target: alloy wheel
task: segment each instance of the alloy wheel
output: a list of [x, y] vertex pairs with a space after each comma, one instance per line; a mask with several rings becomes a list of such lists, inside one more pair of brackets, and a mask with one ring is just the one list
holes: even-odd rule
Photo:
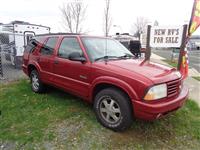
[[117, 123], [120, 120], [121, 116], [121, 111], [119, 105], [115, 100], [108, 96], [105, 96], [101, 98], [100, 107], [100, 113], [103, 119], [107, 122], [113, 124]]

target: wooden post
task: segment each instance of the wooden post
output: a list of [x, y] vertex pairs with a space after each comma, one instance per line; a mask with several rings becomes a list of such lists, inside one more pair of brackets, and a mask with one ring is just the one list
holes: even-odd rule
[[1, 45], [0, 48], [0, 74], [3, 79], [3, 73], [2, 60], [1, 49]]
[[151, 25], [148, 25], [147, 32], [147, 37], [146, 48], [145, 57], [145, 61], [150, 60], [151, 53], [150, 40], [151, 29]]
[[186, 39], [187, 33], [187, 25], [185, 25], [187, 24], [183, 25], [183, 31], [182, 38], [182, 42], [180, 47], [179, 58], [177, 68], [177, 70], [180, 70], [181, 65], [182, 61], [182, 56], [184, 52], [186, 44], [187, 44], [187, 37]]

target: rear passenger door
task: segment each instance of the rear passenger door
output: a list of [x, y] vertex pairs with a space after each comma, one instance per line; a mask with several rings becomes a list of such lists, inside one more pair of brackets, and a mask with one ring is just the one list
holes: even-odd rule
[[23, 65], [26, 66], [27, 66], [29, 59], [29, 55], [37, 48], [39, 43], [37, 39], [38, 38], [34, 38], [30, 40], [26, 46], [24, 51], [23, 58]]
[[47, 40], [41, 48], [40, 51], [40, 56], [38, 60], [39, 66], [40, 64], [41, 71], [41, 75], [40, 75], [43, 81], [52, 81], [53, 79], [52, 73], [53, 71], [53, 65], [55, 54], [55, 49], [58, 39], [58, 37], [51, 37], [47, 39]]
[[83, 52], [76, 37], [64, 37], [62, 40], [60, 45], [58, 49], [57, 55], [55, 59], [54, 66], [55, 82], [57, 85], [62, 87], [67, 90], [72, 92], [77, 95], [84, 97], [87, 97], [88, 95], [90, 72], [91, 67], [89, 62], [81, 63], [83, 62], [76, 61], [72, 61], [68, 59], [69, 54], [71, 54], [73, 52], [78, 52], [81, 54], [80, 55], [84, 56]]

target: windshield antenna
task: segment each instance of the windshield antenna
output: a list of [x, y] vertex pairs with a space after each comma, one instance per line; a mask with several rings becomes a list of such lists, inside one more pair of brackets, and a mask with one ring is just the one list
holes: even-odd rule
[[104, 58], [105, 62], [107, 63], [108, 59], [107, 50], [108, 52], [107, 47], [107, 37], [105, 43]]

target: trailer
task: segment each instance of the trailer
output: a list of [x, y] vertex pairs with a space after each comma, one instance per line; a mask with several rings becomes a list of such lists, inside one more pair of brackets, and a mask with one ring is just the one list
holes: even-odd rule
[[113, 38], [118, 41], [122, 44], [128, 49], [129, 48], [129, 44], [132, 39], [134, 41], [138, 39], [132, 36], [127, 33], [121, 33], [123, 34], [116, 33], [116, 35], [110, 36]]
[[40, 34], [45, 34], [50, 33], [50, 27], [40, 25], [32, 24], [27, 22], [19, 21], [14, 21], [8, 24], [1, 24], [0, 27], [0, 33], [1, 39], [4, 38], [5, 40], [0, 43], [4, 43], [1, 45], [2, 50], [5, 54], [5, 56], [6, 60], [10, 61], [15, 67], [21, 66], [22, 62], [22, 58], [24, 50], [24, 48], [32, 37], [33, 36]]

